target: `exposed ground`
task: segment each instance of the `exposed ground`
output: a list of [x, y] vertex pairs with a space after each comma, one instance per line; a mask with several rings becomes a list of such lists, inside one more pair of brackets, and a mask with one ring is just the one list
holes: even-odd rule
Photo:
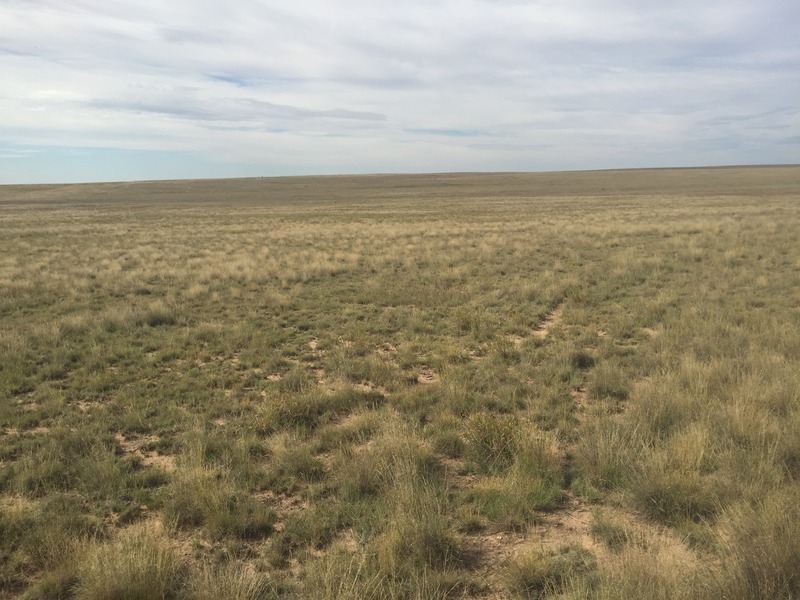
[[579, 172], [575, 173], [331, 177], [0, 187], [0, 529], [0, 598], [743, 598], [800, 598], [800, 167]]

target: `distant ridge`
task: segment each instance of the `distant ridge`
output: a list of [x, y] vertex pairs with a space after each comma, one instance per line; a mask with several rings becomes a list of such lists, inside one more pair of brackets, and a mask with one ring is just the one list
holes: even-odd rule
[[50, 184], [17, 184], [0, 186], [0, 203], [105, 203], [190, 202], [201, 203], [293, 201], [322, 202], [342, 198], [363, 197], [363, 201], [387, 200], [409, 194], [425, 195], [431, 198], [513, 197], [518, 198], [585, 196], [614, 196], [668, 194], [709, 197], [726, 195], [749, 196], [771, 193], [800, 193], [800, 165], [745, 165], [739, 166], [615, 169], [583, 171], [491, 173], [486, 172], [293, 176], [220, 179], [158, 180], [96, 183]]

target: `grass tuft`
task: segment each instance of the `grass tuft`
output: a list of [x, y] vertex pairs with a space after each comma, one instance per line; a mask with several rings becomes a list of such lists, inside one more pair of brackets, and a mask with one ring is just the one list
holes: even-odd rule
[[511, 597], [529, 599], [533, 600], [557, 594], [562, 590], [569, 579], [591, 573], [596, 567], [595, 557], [587, 550], [579, 546], [566, 546], [561, 548], [557, 554], [547, 555], [536, 552], [525, 555], [510, 562], [505, 566], [502, 576], [506, 589]]
[[150, 522], [146, 522], [121, 533], [118, 539], [107, 543], [90, 544], [78, 568], [78, 580], [74, 596], [78, 600], [151, 600], [155, 598], [176, 599], [180, 597], [186, 577], [186, 566], [173, 549], [164, 530]]

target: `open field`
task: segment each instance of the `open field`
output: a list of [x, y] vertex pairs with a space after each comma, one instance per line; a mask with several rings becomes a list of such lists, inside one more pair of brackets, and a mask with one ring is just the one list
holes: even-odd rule
[[0, 598], [342, 599], [527, 598], [786, 599], [800, 597], [800, 166], [572, 173], [334, 177], [0, 187]]

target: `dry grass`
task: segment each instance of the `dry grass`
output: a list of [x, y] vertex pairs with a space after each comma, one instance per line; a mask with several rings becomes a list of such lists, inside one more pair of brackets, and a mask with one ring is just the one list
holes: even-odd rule
[[392, 176], [0, 187], [0, 497], [0, 598], [420, 598], [504, 597], [623, 598], [797, 598], [800, 455], [800, 214], [800, 168], [761, 168], [544, 174]]

